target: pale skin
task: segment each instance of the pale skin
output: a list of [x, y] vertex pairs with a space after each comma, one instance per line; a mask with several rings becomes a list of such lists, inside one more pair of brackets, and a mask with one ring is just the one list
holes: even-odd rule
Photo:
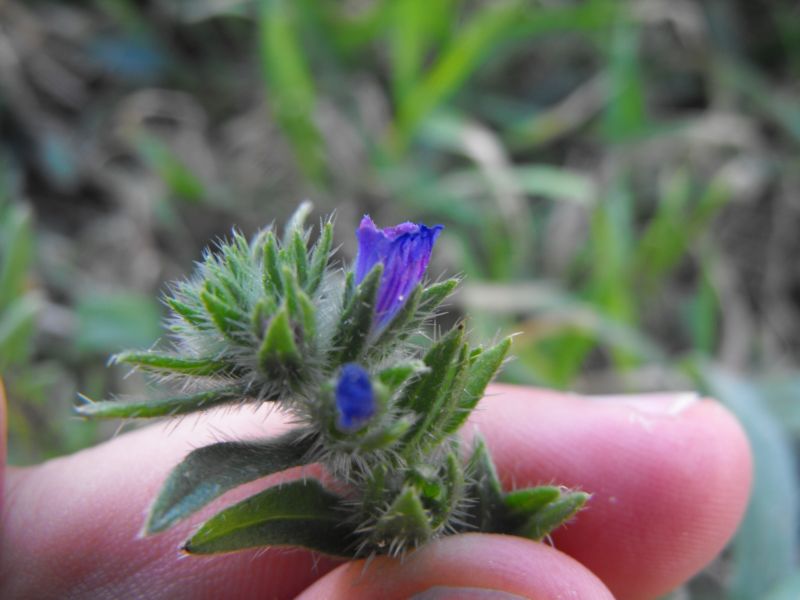
[[681, 584], [712, 560], [734, 533], [744, 511], [750, 489], [752, 464], [749, 446], [738, 422], [716, 402], [672, 394], [592, 400], [569, 394], [507, 386], [494, 386], [464, 430], [465, 439], [478, 429], [488, 443], [506, 488], [553, 482], [581, 488], [594, 494], [586, 510], [553, 536], [553, 546], [500, 535], [470, 534], [438, 540], [400, 560], [381, 558], [364, 568], [362, 561], [342, 562], [299, 550], [273, 549], [207, 557], [183, 557], [177, 548], [203, 517], [271, 482], [260, 481], [228, 494], [192, 520], [154, 538], [137, 537], [149, 504], [170, 469], [191, 449], [221, 439], [241, 439], [268, 436], [285, 427], [279, 415], [247, 409], [220, 411], [122, 434], [99, 446], [34, 467], [5, 469], [0, 539], [0, 598], [145, 598], [291, 598], [318, 599], [405, 598], [428, 590], [428, 598], [653, 599]]

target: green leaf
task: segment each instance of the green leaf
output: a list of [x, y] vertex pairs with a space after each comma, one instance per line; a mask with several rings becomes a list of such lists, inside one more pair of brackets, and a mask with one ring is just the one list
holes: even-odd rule
[[203, 329], [208, 326], [208, 322], [203, 318], [203, 314], [199, 307], [195, 308], [175, 297], [166, 296], [164, 301], [173, 312], [189, 325], [199, 329]]
[[150, 511], [145, 528], [145, 534], [157, 533], [169, 528], [177, 522], [189, 516], [222, 494], [244, 483], [297, 466], [308, 464], [311, 460], [309, 453], [314, 444], [314, 437], [299, 431], [292, 431], [277, 439], [258, 442], [222, 442], [199, 448], [193, 451], [171, 471]]
[[461, 462], [456, 453], [451, 451], [447, 454], [445, 472], [441, 496], [434, 504], [434, 517], [431, 524], [434, 529], [438, 529], [450, 520], [463, 498], [465, 484], [464, 473]]
[[393, 548], [398, 550], [419, 545], [430, 539], [433, 533], [428, 515], [416, 490], [409, 486], [398, 495], [384, 515], [377, 522], [374, 533], [375, 539], [388, 543], [390, 554]]
[[264, 283], [264, 288], [267, 294], [279, 294], [283, 292], [283, 284], [281, 272], [281, 265], [277, 241], [273, 232], [270, 231], [265, 235], [263, 265], [264, 269], [263, 277]]
[[109, 401], [103, 401], [95, 402], [81, 395], [85, 403], [75, 407], [75, 411], [82, 416], [96, 418], [148, 418], [179, 415], [208, 409], [221, 404], [242, 401], [243, 397], [243, 391], [237, 387], [218, 389], [194, 393], [133, 402]]
[[291, 239], [292, 258], [295, 265], [295, 271], [298, 283], [302, 288], [306, 285], [309, 275], [309, 263], [307, 251], [307, 246], [302, 231], [298, 229], [294, 229]]
[[230, 302], [219, 298], [213, 291], [207, 280], [206, 285], [200, 293], [200, 297], [203, 305], [217, 328], [224, 337], [235, 343], [239, 343], [241, 334], [249, 320]]
[[424, 361], [417, 359], [410, 360], [396, 363], [391, 366], [384, 369], [378, 374], [379, 381], [393, 391], [399, 388], [411, 378], [424, 373], [429, 370]]
[[269, 324], [259, 351], [259, 366], [268, 372], [277, 364], [293, 364], [300, 360], [300, 355], [294, 339], [294, 335], [287, 307], [285, 304], [272, 318]]
[[459, 429], [467, 419], [472, 411], [483, 396], [486, 388], [496, 374], [506, 357], [511, 345], [511, 338], [506, 338], [496, 345], [474, 356], [472, 364], [470, 365], [457, 410], [444, 428], [445, 433], [453, 433]]
[[505, 502], [500, 482], [495, 467], [485, 443], [481, 435], [476, 435], [474, 442], [474, 449], [466, 468], [467, 477], [470, 482], [466, 491], [466, 498], [473, 502], [468, 508], [467, 522], [474, 529], [484, 532], [493, 532], [498, 531], [498, 523], [504, 512]]
[[112, 358], [113, 363], [121, 363], [130, 364], [150, 370], [196, 376], [211, 376], [218, 375], [230, 370], [230, 365], [224, 362], [209, 358], [187, 358], [176, 355], [161, 354], [153, 352], [133, 352], [129, 351], [116, 354]]
[[324, 274], [330, 258], [333, 239], [333, 223], [329, 221], [324, 224], [321, 232], [320, 237], [314, 247], [310, 263], [309, 272], [306, 288], [306, 292], [312, 296], [316, 293], [323, 279]]
[[210, 519], [186, 542], [184, 549], [191, 554], [207, 554], [233, 551], [248, 548], [268, 546], [299, 546], [332, 555], [348, 557], [352, 555], [352, 532], [341, 523], [343, 514], [340, 498], [327, 491], [316, 480], [308, 479], [284, 484], [270, 488], [222, 511]]
[[403, 416], [393, 422], [383, 429], [380, 429], [370, 434], [358, 441], [357, 447], [360, 452], [371, 452], [380, 449], [386, 449], [398, 443], [407, 433], [415, 421], [411, 416]]
[[540, 486], [532, 488], [528, 488], [511, 492], [504, 495], [504, 504], [508, 508], [510, 513], [524, 514], [530, 514], [535, 512], [554, 501], [561, 495], [561, 488], [554, 486]]
[[454, 290], [458, 286], [459, 280], [454, 277], [445, 281], [433, 284], [424, 289], [421, 295], [419, 303], [419, 312], [427, 314], [435, 310]]
[[[461, 322], [430, 348], [423, 359], [425, 364], [430, 370], [411, 386], [405, 395], [400, 401], [400, 405], [410, 409], [422, 416], [427, 424], [434, 411], [431, 407], [440, 405], [442, 397], [449, 391], [441, 384], [447, 380], [453, 364], [453, 360], [457, 355], [461, 347], [464, 333], [464, 326]], [[420, 436], [428, 432], [422, 421], [415, 430]]]
[[578, 491], [574, 492], [560, 492], [559, 498], [536, 510], [523, 526], [512, 533], [535, 540], [541, 540], [559, 526], [571, 518], [582, 509], [591, 495], [584, 492]]
[[357, 287], [353, 296], [347, 304], [339, 323], [333, 344], [333, 352], [338, 355], [337, 359], [340, 364], [356, 360], [363, 350], [371, 330], [377, 293], [383, 272], [383, 265], [379, 262], [367, 275]]

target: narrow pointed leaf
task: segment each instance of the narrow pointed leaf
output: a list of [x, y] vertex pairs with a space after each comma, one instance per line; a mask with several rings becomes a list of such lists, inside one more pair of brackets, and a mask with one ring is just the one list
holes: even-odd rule
[[429, 313], [437, 308], [454, 290], [458, 284], [458, 279], [452, 278], [448, 280], [430, 285], [422, 291], [419, 303], [419, 309], [420, 313]]
[[541, 540], [556, 528], [574, 516], [586, 503], [591, 496], [584, 492], [568, 492], [561, 495], [559, 499], [552, 502], [540, 509], [528, 520], [526, 524], [513, 533], [535, 540]]
[[454, 433], [461, 427], [482, 397], [487, 386], [491, 381], [501, 366], [507, 355], [511, 344], [511, 338], [507, 338], [496, 345], [474, 356], [473, 361], [469, 368], [458, 408], [444, 428], [446, 433]]
[[423, 360], [430, 371], [422, 377], [409, 389], [409, 393], [402, 401], [402, 405], [407, 407], [422, 415], [430, 415], [430, 405], [434, 404], [447, 390], [443, 389], [442, 383], [446, 380], [454, 359], [459, 351], [463, 339], [464, 327], [462, 323], [452, 329], [429, 349]]
[[233, 551], [248, 548], [268, 546], [299, 546], [337, 556], [351, 556], [351, 532], [342, 523], [341, 499], [327, 491], [315, 480], [300, 480], [270, 488], [222, 511], [207, 521], [185, 545], [184, 549], [190, 554], [207, 554]]
[[309, 295], [313, 296], [318, 289], [322, 281], [330, 256], [333, 239], [333, 224], [329, 220], [323, 227], [319, 239], [314, 247], [310, 263], [308, 280], [306, 284], [306, 290]]
[[308, 296], [300, 289], [297, 296], [299, 311], [299, 319], [303, 326], [304, 338], [306, 346], [313, 343], [316, 337], [317, 328], [316, 325], [316, 307]]
[[379, 381], [393, 391], [397, 389], [413, 377], [420, 375], [428, 371], [429, 369], [422, 360], [414, 359], [397, 363], [381, 371], [378, 375]]
[[414, 423], [413, 417], [405, 416], [393, 422], [390, 426], [383, 430], [370, 434], [358, 443], [358, 449], [362, 452], [370, 452], [375, 450], [388, 448], [399, 442], [406, 434]]
[[251, 322], [253, 334], [259, 339], [263, 338], [270, 321], [276, 312], [277, 308], [273, 299], [269, 296], [262, 296], [256, 303], [252, 311]]
[[203, 328], [208, 325], [208, 322], [203, 318], [202, 311], [199, 307], [195, 308], [181, 301], [174, 297], [165, 297], [164, 301], [173, 312], [189, 324], [199, 328]]
[[449, 452], [447, 456], [446, 465], [446, 474], [444, 477], [443, 495], [437, 503], [436, 515], [432, 523], [433, 528], [437, 529], [449, 520], [453, 513], [457, 508], [463, 497], [465, 483], [464, 474], [461, 462], [454, 452]]
[[377, 523], [375, 529], [375, 534], [378, 540], [402, 540], [405, 546], [416, 546], [428, 540], [433, 534], [427, 514], [417, 492], [412, 487], [408, 487], [399, 494], [386, 513]]
[[458, 350], [458, 356], [452, 359], [447, 370], [438, 380], [438, 386], [430, 391], [436, 394], [431, 405], [425, 409], [425, 413], [415, 431], [415, 436], [407, 442], [409, 448], [414, 447], [423, 455], [431, 451], [443, 441], [449, 434], [445, 426], [458, 416], [458, 402], [461, 397], [465, 380], [468, 375], [469, 359], [469, 349], [467, 343], [462, 343]]
[[236, 342], [243, 325], [247, 320], [242, 313], [229, 303], [222, 300], [212, 293], [208, 287], [199, 294], [205, 308], [216, 326], [223, 335], [230, 340]]
[[522, 489], [507, 493], [504, 497], [504, 502], [506, 506], [511, 514], [530, 515], [559, 498], [562, 492], [561, 488], [554, 486], [538, 486], [538, 487]]
[[274, 315], [269, 324], [259, 351], [259, 363], [262, 368], [268, 369], [275, 363], [294, 362], [299, 359], [298, 351], [288, 314], [288, 310], [285, 305]]
[[338, 353], [338, 362], [343, 363], [354, 361], [361, 353], [366, 343], [372, 324], [377, 293], [383, 271], [382, 263], [374, 267], [356, 289], [345, 309], [340, 321], [334, 341], [334, 351]]
[[305, 286], [309, 276], [309, 263], [306, 242], [301, 230], [295, 229], [291, 239], [292, 256], [295, 267], [295, 271], [298, 283], [301, 287]]
[[474, 450], [467, 467], [468, 478], [471, 482], [466, 492], [467, 497], [473, 504], [469, 505], [468, 523], [474, 529], [485, 532], [497, 532], [503, 528], [499, 518], [504, 511], [504, 500], [502, 490], [496, 470], [485, 443], [480, 436], [476, 436]]
[[193, 451], [171, 471], [151, 509], [145, 528], [146, 533], [151, 534], [165, 530], [178, 521], [189, 516], [222, 494], [244, 483], [258, 479], [264, 476], [308, 463], [312, 458], [309, 453], [314, 443], [314, 438], [296, 430], [276, 439], [257, 442], [222, 442], [199, 448]]
[[273, 232], [269, 231], [265, 237], [263, 264], [263, 269], [264, 289], [269, 294], [275, 293], [279, 294], [283, 292], [283, 287], [280, 264], [279, 253], [276, 239]]
[[180, 395], [135, 402], [107, 401], [94, 402], [90, 401], [75, 407], [75, 411], [82, 416], [100, 418], [149, 418], [179, 415], [208, 409], [212, 407], [227, 403], [242, 401], [244, 392], [238, 388], [225, 388], [189, 394]]
[[187, 358], [175, 355], [162, 354], [151, 352], [123, 352], [113, 356], [113, 362], [134, 365], [149, 370], [162, 372], [196, 376], [211, 376], [220, 374], [230, 370], [230, 365], [218, 360], [206, 358]]

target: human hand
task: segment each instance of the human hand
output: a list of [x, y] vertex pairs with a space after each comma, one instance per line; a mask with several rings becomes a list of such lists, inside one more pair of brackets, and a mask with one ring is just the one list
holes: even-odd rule
[[[220, 410], [127, 433], [99, 446], [31, 468], [7, 469], [0, 535], [0, 598], [193, 598], [300, 598], [313, 599], [405, 598], [427, 590], [428, 598], [594, 598], [645, 599], [664, 594], [698, 571], [719, 552], [735, 530], [746, 506], [751, 477], [750, 446], [736, 420], [720, 405], [682, 395], [623, 397], [590, 401], [574, 395], [507, 386], [493, 386], [464, 429], [467, 438], [477, 427], [486, 439], [505, 487], [555, 482], [593, 493], [586, 509], [554, 535], [554, 547], [514, 537], [478, 533], [440, 539], [401, 559], [377, 558], [366, 569], [362, 560], [345, 563], [301, 550], [273, 548], [206, 557], [183, 557], [177, 549], [198, 520], [266, 485], [262, 480], [225, 495], [193, 521], [151, 538], [137, 537], [149, 505], [170, 469], [191, 449], [219, 439], [267, 437], [286, 427], [279, 414], [262, 409]], [[298, 476], [297, 470], [269, 478], [270, 482]], [[5, 421], [0, 397], [0, 425]]]

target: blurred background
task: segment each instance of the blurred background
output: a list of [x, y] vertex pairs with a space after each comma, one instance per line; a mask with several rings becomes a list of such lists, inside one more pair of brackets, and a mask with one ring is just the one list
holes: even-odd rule
[[315, 202], [315, 218], [335, 209], [341, 261], [355, 255], [354, 227], [365, 211], [383, 226], [410, 219], [446, 225], [431, 266], [431, 275], [462, 273], [467, 280], [451, 306], [454, 315], [467, 315], [476, 342], [515, 332], [514, 359], [502, 375], [505, 381], [594, 393], [695, 389], [713, 395], [739, 415], [753, 443], [757, 465], [755, 494], [737, 538], [721, 558], [671, 599], [800, 599], [800, 577], [797, 573], [800, 412], [800, 7], [792, 1], [694, 0], [157, 0], [7, 1], [0, 3], [0, 365], [8, 396], [10, 461], [20, 466], [79, 449], [113, 435], [117, 425], [84, 423], [69, 413], [78, 391], [95, 398], [146, 392], [145, 381], [105, 362], [121, 348], [147, 348], [159, 338], [164, 283], [188, 274], [205, 244], [237, 227], [248, 234], [273, 221], [282, 223], [301, 199]]

